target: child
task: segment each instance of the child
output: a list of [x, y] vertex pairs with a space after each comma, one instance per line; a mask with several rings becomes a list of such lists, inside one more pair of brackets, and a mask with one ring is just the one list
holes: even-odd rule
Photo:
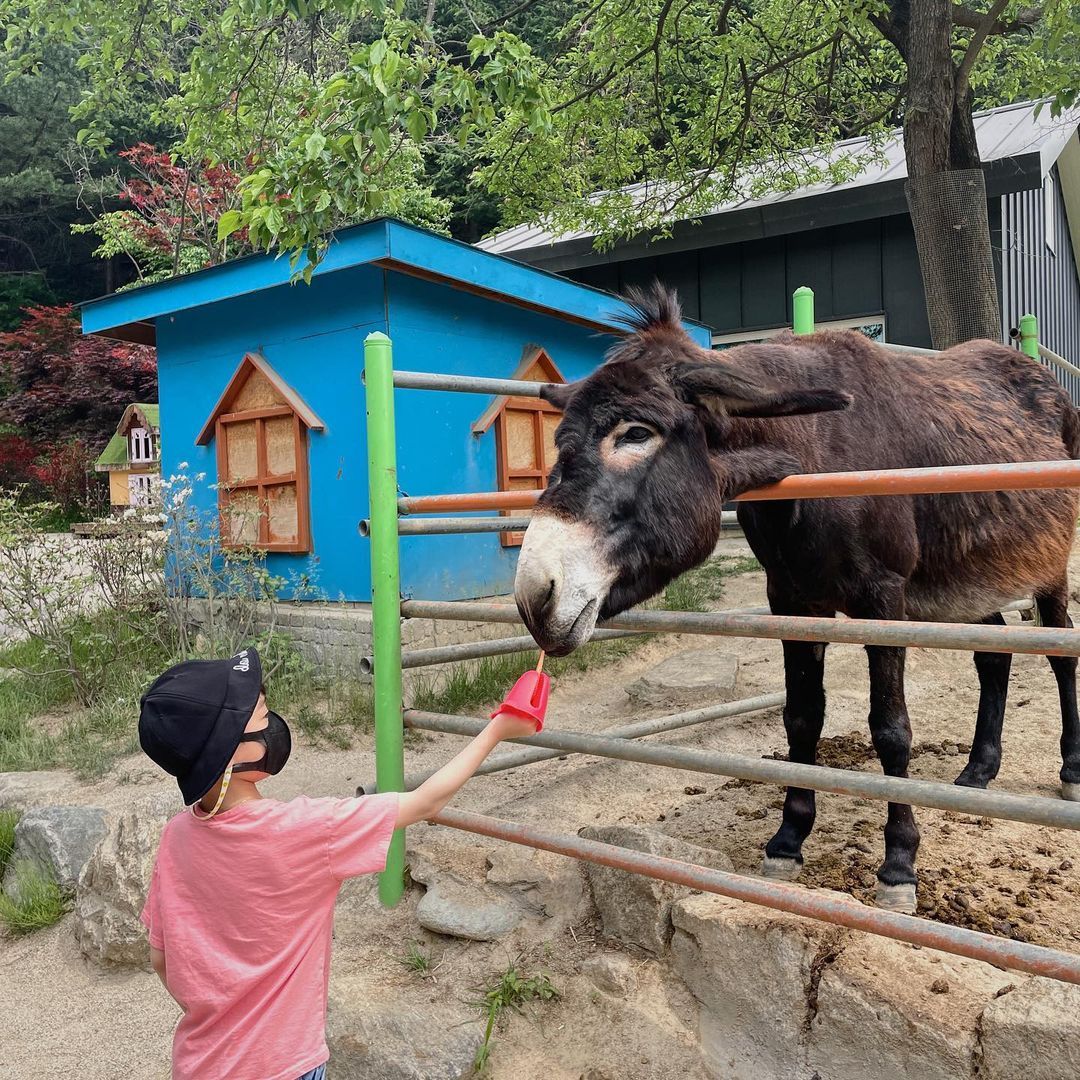
[[259, 656], [251, 647], [228, 660], [184, 662], [161, 674], [143, 697], [139, 726], [141, 748], [161, 767], [176, 777], [187, 809], [170, 820], [163, 831], [142, 920], [148, 929], [153, 968], [183, 1011], [173, 1042], [173, 1080], [323, 1080], [327, 1058], [325, 1019], [334, 903], [345, 878], [383, 870], [393, 830], [435, 816], [466, 782], [500, 740], [534, 735], [537, 723], [501, 711], [470, 744], [415, 791], [354, 798], [297, 798], [287, 802], [262, 797], [256, 783], [282, 770], [292, 749], [288, 725], [265, 705]]

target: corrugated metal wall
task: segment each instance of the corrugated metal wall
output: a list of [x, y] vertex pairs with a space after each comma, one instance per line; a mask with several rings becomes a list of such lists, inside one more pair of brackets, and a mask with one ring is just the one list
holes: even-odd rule
[[[1021, 315], [1030, 312], [1038, 316], [1041, 343], [1075, 364], [1080, 364], [1080, 288], [1059, 180], [1056, 167], [1050, 174], [1051, 183], [1040, 190], [1023, 191], [1001, 197], [1002, 231], [1001, 269], [1003, 333], [1007, 341], [1010, 329], [1017, 326]], [[1056, 376], [1069, 391], [1074, 404], [1080, 405], [1080, 378], [1053, 367]], [[1047, 244], [1048, 227], [1053, 247]]]

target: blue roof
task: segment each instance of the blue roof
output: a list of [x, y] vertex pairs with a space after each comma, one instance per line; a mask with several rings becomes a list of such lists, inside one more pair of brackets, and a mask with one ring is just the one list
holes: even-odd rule
[[[604, 331], [622, 331], [613, 317], [630, 311], [624, 299], [562, 277], [386, 217], [342, 230], [333, 235], [327, 251], [314, 273], [316, 277], [367, 263], [434, 281]], [[261, 254], [241, 258], [176, 278], [87, 302], [81, 307], [83, 332], [153, 344], [155, 319], [174, 313], [287, 284], [291, 280], [288, 258]]]

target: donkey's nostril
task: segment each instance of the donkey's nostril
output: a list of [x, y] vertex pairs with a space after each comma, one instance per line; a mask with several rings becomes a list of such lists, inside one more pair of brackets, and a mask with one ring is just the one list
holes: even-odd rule
[[540, 605], [539, 615], [542, 617], [551, 605], [555, 597], [556, 587], [555, 579], [551, 579], [546, 593]]

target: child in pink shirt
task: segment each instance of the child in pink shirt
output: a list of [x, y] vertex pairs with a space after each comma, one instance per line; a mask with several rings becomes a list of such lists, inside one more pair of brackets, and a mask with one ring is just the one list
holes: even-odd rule
[[148, 929], [153, 968], [183, 1011], [173, 1042], [173, 1080], [323, 1080], [328, 1055], [325, 1020], [334, 902], [345, 878], [383, 870], [393, 830], [436, 815], [475, 771], [499, 741], [535, 734], [536, 723], [501, 711], [467, 747], [415, 791], [354, 798], [298, 798], [285, 802], [262, 797], [256, 783], [282, 769], [292, 748], [288, 725], [265, 705], [259, 656], [251, 647], [226, 661], [189, 661], [168, 670], [154, 682], [142, 700], [139, 731], [143, 751], [178, 780], [187, 809], [170, 820], [163, 831], [142, 920]]

